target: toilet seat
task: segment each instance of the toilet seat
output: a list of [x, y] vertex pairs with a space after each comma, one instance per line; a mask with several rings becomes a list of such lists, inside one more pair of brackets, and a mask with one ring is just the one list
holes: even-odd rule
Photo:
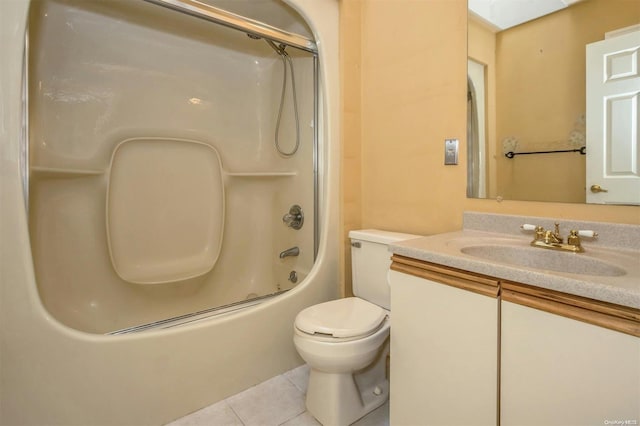
[[379, 329], [388, 315], [388, 311], [376, 305], [356, 297], [349, 297], [319, 304], [306, 308], [297, 315], [295, 322], [295, 327], [304, 334], [325, 336], [336, 339], [352, 339], [372, 334]]

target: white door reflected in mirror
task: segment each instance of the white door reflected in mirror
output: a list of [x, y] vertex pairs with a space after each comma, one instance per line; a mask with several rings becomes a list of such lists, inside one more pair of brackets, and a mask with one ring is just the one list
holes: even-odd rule
[[588, 153], [586, 173], [586, 198], [588, 203], [609, 204], [640, 204], [640, 148], [638, 122], [640, 107], [640, 71], [638, 67], [640, 52], [640, 29], [587, 45], [587, 67], [587, 149]]

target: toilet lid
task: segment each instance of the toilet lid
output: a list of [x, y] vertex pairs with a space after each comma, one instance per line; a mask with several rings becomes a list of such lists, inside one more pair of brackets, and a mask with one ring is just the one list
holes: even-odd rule
[[295, 321], [295, 325], [299, 330], [309, 334], [322, 333], [338, 338], [354, 337], [371, 333], [384, 321], [388, 312], [376, 305], [356, 297], [351, 297], [331, 301], [315, 305], [305, 309], [298, 314]]

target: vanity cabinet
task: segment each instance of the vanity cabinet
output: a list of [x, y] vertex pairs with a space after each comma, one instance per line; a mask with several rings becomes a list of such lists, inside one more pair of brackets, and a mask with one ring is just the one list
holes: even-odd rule
[[609, 424], [640, 425], [640, 337], [640, 311], [516, 283], [502, 282], [501, 287], [501, 425], [604, 425]]
[[471, 273], [401, 256], [394, 255], [389, 278], [391, 289], [391, 326], [390, 421], [392, 425], [604, 425], [609, 424], [640, 425], [640, 310]]
[[498, 281], [482, 276], [450, 269], [400, 256], [394, 255], [390, 273], [391, 297], [391, 326], [390, 423], [394, 425], [497, 425], [498, 372]]

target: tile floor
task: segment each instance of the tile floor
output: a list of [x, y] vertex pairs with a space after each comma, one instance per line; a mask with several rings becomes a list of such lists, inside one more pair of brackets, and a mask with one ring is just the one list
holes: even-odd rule
[[[309, 371], [307, 366], [303, 365], [266, 381], [238, 394], [174, 421], [166, 426], [315, 426], [320, 425], [305, 409], [305, 398]], [[389, 426], [389, 406], [388, 402], [355, 423], [356, 426]]]

